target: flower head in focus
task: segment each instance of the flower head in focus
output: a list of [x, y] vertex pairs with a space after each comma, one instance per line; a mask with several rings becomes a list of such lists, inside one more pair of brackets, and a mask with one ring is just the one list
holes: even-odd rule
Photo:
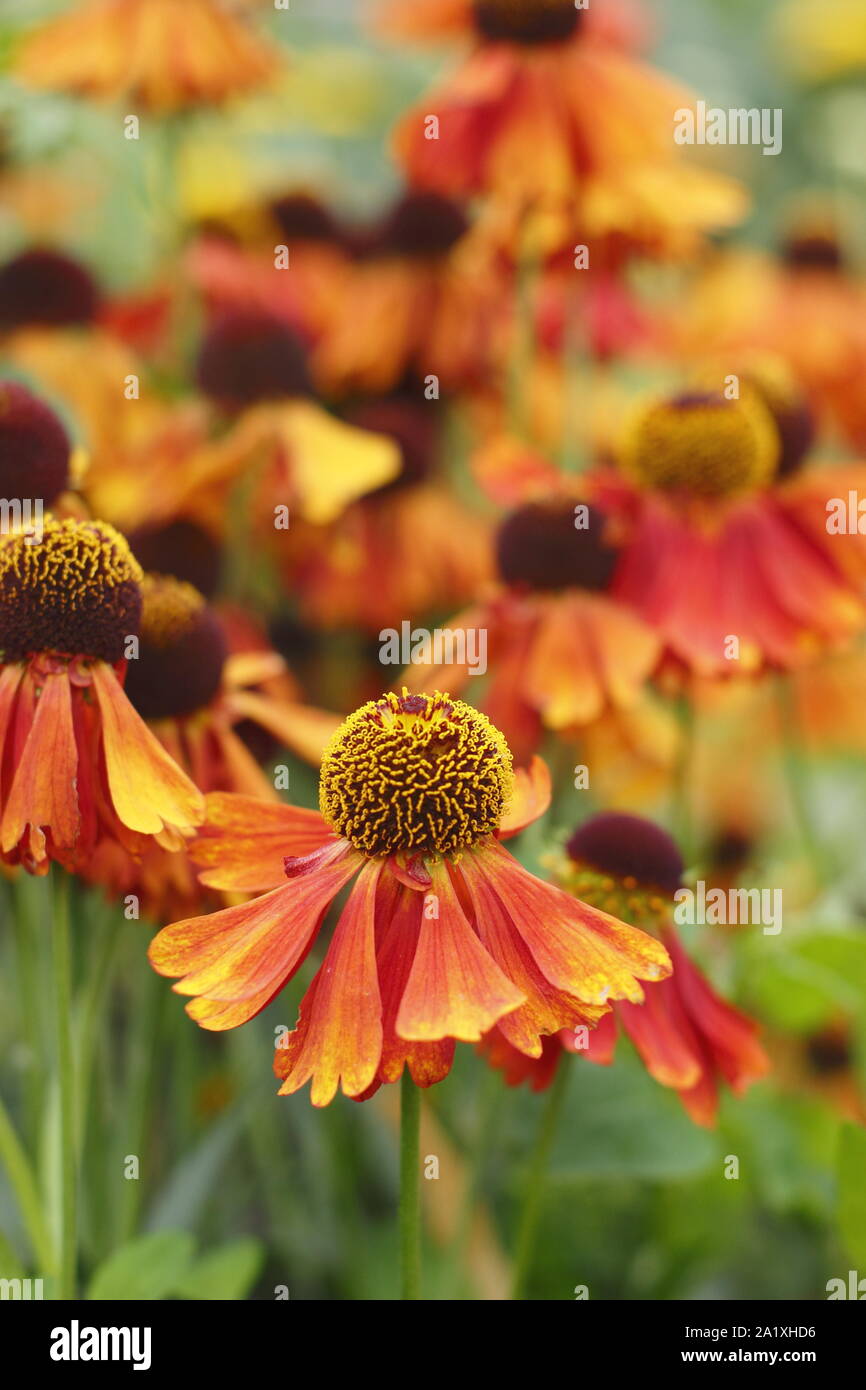
[[258, 1013], [292, 977], [312, 947], [328, 908], [343, 887], [355, 880], [319, 970], [302, 1001], [298, 1026], [275, 1055], [282, 1094], [293, 1093], [311, 1078], [313, 1104], [328, 1104], [341, 1083], [345, 1095], [361, 1098], [408, 1069], [416, 1083], [430, 1086], [448, 1073], [456, 1040], [477, 1041], [497, 1022], [517, 1049], [538, 1057], [544, 1035], [580, 1021], [593, 1026], [615, 998], [643, 999], [639, 979], [660, 979], [669, 967], [662, 945], [528, 874], [499, 841], [545, 802], [543, 773], [515, 778], [505, 739], [480, 712], [443, 694], [414, 695], [404, 691], [363, 705], [336, 731], [322, 759], [319, 815], [289, 807], [267, 808], [243, 798], [211, 798], [208, 822], [194, 851], [207, 885], [227, 891], [266, 892], [249, 903], [167, 927], [153, 940], [150, 959], [159, 973], [181, 977], [174, 989], [193, 998], [187, 1010], [203, 1027], [220, 1030], [237, 1026]]

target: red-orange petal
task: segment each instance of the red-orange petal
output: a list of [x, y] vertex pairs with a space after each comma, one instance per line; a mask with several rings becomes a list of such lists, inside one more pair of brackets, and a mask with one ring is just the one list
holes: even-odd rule
[[335, 838], [318, 812], [231, 793], [211, 793], [205, 800], [205, 820], [190, 848], [190, 857], [201, 872], [199, 876], [203, 885], [228, 892], [261, 892], [280, 885], [285, 879], [284, 858], [302, 857], [314, 852]]
[[[151, 943], [149, 959], [159, 974], [181, 977], [173, 988], [180, 994], [200, 996], [200, 1001], [190, 1007], [191, 1015], [205, 1027], [230, 1027], [253, 1016], [277, 993], [302, 963], [316, 935], [328, 905], [359, 868], [360, 858], [338, 842], [328, 860], [301, 880], [292, 881], [251, 902], [224, 909], [208, 916], [184, 920], [164, 928]], [[231, 1022], [224, 1021], [221, 1006], [239, 1005], [227, 1012]]]
[[377, 1074], [382, 1050], [382, 1012], [375, 953], [375, 902], [377, 881], [383, 870], [382, 860], [366, 860], [338, 922], [325, 958], [302, 1003], [297, 1029], [275, 1056], [275, 1072], [284, 1079], [279, 1094], [292, 1094], [312, 1078], [311, 1101], [317, 1107], [331, 1102], [341, 1082], [344, 1095], [357, 1097], [369, 1087]]
[[473, 851], [473, 871], [485, 873], [544, 976], [559, 989], [589, 1004], [599, 1005], [623, 998], [639, 1003], [644, 998], [638, 979], [660, 980], [670, 974], [671, 962], [663, 945], [651, 936], [570, 896], [562, 890], [531, 875], [492, 837]]
[[515, 768], [513, 794], [507, 810], [500, 823], [497, 833], [499, 838], [503, 840], [510, 838], [542, 816], [550, 806], [552, 791], [551, 776], [546, 763], [535, 754], [527, 768]]
[[113, 670], [101, 661], [89, 668], [100, 710], [108, 784], [114, 808], [121, 822], [129, 828], [143, 834], [157, 834], [167, 827], [191, 829], [200, 823], [204, 812], [204, 797], [167, 753], [127, 699]]
[[510, 982], [483, 947], [460, 905], [446, 868], [439, 864], [431, 866], [432, 890], [424, 899], [424, 913], [415, 957], [397, 1016], [396, 1029], [399, 1036], [409, 1041], [433, 1041], [446, 1037], [475, 1042], [501, 1018], [524, 1002], [524, 994]]
[[11, 850], [30, 826], [30, 850], [36, 860], [44, 858], [45, 832], [50, 832], [52, 843], [62, 850], [75, 846], [80, 827], [76, 782], [78, 767], [78, 754], [73, 727], [71, 691], [67, 675], [63, 673], [44, 675], [33, 719], [3, 813], [0, 843], [4, 852]]

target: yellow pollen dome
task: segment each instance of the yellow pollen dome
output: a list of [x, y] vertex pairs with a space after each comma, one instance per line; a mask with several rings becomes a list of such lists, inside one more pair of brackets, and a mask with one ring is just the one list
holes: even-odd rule
[[141, 616], [141, 569], [123, 536], [106, 522], [45, 519], [40, 540], [14, 534], [0, 542], [0, 650], [7, 661], [44, 651], [116, 662], [123, 657], [126, 637], [137, 634]]
[[205, 599], [193, 585], [169, 576], [147, 572], [141, 582], [143, 605], [141, 627], [141, 640], [159, 648], [175, 645], [192, 628], [205, 606]]
[[753, 391], [743, 392], [740, 399], [729, 399], [720, 392], [696, 389], [683, 394], [640, 404], [629, 419], [620, 448], [621, 467], [641, 486], [705, 499], [721, 499], [736, 496], [767, 485], [775, 475], [780, 453], [779, 434], [770, 412]]
[[361, 707], [335, 732], [324, 754], [320, 782], [320, 811], [335, 833], [348, 839], [355, 847], [370, 857], [401, 851], [443, 855], [459, 854], [498, 828], [513, 786], [512, 757], [502, 734], [477, 709], [443, 694], [411, 695], [404, 690], [401, 696], [390, 693]]

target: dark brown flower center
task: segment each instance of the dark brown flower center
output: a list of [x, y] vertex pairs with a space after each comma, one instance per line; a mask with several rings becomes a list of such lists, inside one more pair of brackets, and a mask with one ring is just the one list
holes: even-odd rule
[[99, 296], [95, 282], [89, 272], [72, 258], [49, 249], [32, 249], [15, 257], [0, 268], [0, 328], [11, 329], [33, 325], [60, 327], [89, 323], [95, 316], [98, 308]]
[[13, 382], [0, 382], [0, 495], [8, 501], [28, 499], [48, 507], [67, 486], [71, 445], [65, 430], [57, 416], [42, 402], [21, 385]]
[[162, 526], [142, 528], [129, 534], [129, 544], [144, 571], [173, 576], [190, 584], [207, 598], [212, 597], [218, 587], [221, 564], [220, 548], [211, 534], [191, 520], [180, 519]]
[[602, 591], [610, 582], [617, 559], [617, 552], [605, 539], [605, 518], [596, 508], [559, 500], [555, 502], [528, 504], [511, 513], [501, 525], [496, 540], [496, 551], [499, 573], [505, 583], [541, 591], [551, 591], [571, 587]]
[[309, 395], [312, 391], [306, 348], [299, 336], [287, 325], [269, 315], [256, 311], [238, 311], [224, 315], [210, 327], [200, 348], [196, 376], [201, 390], [226, 409], [239, 410], [258, 402]]
[[573, 0], [475, 0], [473, 8], [477, 28], [485, 38], [524, 44], [536, 44], [562, 41], [569, 38], [577, 29], [584, 12], [576, 6]]
[[286, 240], [329, 242], [339, 240], [339, 228], [333, 216], [319, 200], [308, 194], [291, 192], [276, 200], [271, 206], [271, 210]]
[[628, 880], [639, 887], [659, 889], [672, 896], [679, 886], [684, 869], [683, 859], [673, 838], [661, 827], [639, 816], [616, 812], [605, 812], [592, 817], [576, 830], [566, 844], [567, 853], [573, 861], [622, 882]]
[[432, 257], [446, 254], [467, 232], [469, 223], [465, 213], [457, 203], [437, 193], [423, 192], [411, 192], [401, 198], [384, 220], [376, 240], [376, 249], [379, 253], [416, 257]]
[[227, 649], [223, 631], [215, 615], [198, 592], [190, 585], [166, 576], [149, 574], [145, 576], [142, 586], [143, 606], [138, 658], [128, 663], [125, 689], [130, 701], [144, 718], [156, 720], [192, 714], [210, 703], [220, 686]]

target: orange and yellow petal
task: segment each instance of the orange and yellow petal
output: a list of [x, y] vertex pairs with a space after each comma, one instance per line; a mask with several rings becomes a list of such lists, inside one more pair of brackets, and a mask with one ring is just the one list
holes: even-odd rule
[[107, 778], [113, 806], [121, 822], [136, 832], [155, 835], [167, 829], [190, 830], [201, 822], [204, 812], [203, 796], [171, 758], [128, 701], [113, 670], [100, 661], [89, 668], [100, 711]]
[[279, 1094], [291, 1094], [312, 1079], [310, 1098], [315, 1107], [329, 1104], [341, 1083], [344, 1094], [351, 1097], [365, 1092], [376, 1076], [382, 1053], [382, 1009], [375, 951], [375, 908], [377, 881], [383, 870], [382, 861], [366, 860], [338, 922], [325, 958], [302, 1003], [298, 1026], [275, 1055], [275, 1071], [283, 1081]]

